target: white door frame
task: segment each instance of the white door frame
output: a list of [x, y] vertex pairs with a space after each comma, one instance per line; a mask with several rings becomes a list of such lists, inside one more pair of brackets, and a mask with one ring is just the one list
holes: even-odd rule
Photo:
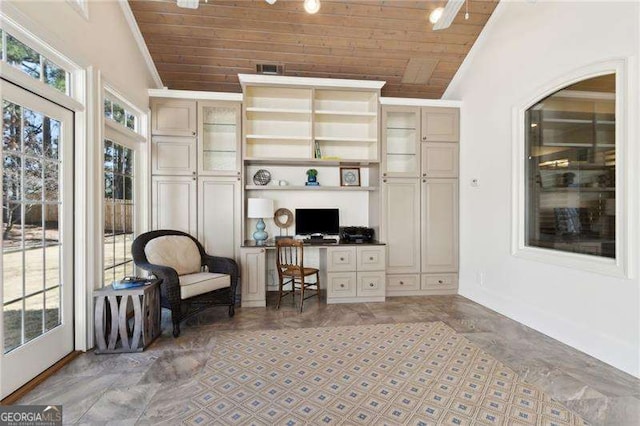
[[[6, 354], [1, 350], [0, 356], [2, 360], [0, 375], [0, 396], [4, 397], [17, 389], [74, 350], [74, 266], [73, 262], [74, 244], [74, 179], [73, 172], [74, 118], [72, 112], [24, 89], [2, 80], [1, 98], [56, 119], [62, 123], [62, 130], [59, 147], [59, 154], [62, 166], [59, 196], [63, 204], [59, 225], [61, 249], [60, 255], [62, 259], [61, 266], [62, 281], [61, 286], [62, 297], [60, 301], [61, 324], [53, 329], [39, 336]], [[0, 315], [0, 341], [4, 342], [4, 315]], [[24, 268], [29, 268], [25, 263]], [[0, 295], [4, 290], [0, 289]]]

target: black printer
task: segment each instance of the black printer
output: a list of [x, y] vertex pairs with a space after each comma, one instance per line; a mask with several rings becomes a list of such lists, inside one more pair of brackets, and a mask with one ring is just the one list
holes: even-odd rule
[[369, 243], [373, 241], [375, 236], [375, 232], [372, 228], [364, 227], [343, 227], [340, 231], [340, 238], [341, 242], [350, 243]]

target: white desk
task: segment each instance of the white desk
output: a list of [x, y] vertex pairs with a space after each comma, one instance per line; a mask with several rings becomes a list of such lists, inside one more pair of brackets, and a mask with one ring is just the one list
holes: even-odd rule
[[[350, 243], [316, 244], [304, 245], [310, 248], [318, 248], [320, 256], [320, 288], [326, 291], [327, 303], [345, 303], [384, 302], [385, 298], [386, 266], [386, 247], [383, 243], [375, 242], [362, 244]], [[266, 307], [266, 282], [267, 270], [271, 269], [267, 263], [267, 251], [276, 249], [274, 241], [267, 241], [265, 245], [257, 246], [254, 241], [246, 241], [242, 246], [240, 251], [241, 275], [241, 307]]]

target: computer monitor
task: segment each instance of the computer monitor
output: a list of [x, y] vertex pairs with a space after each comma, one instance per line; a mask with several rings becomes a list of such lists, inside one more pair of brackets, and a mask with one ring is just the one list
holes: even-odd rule
[[311, 235], [316, 234], [335, 235], [339, 234], [339, 209], [322, 208], [324, 209], [295, 209], [295, 229], [296, 235]]

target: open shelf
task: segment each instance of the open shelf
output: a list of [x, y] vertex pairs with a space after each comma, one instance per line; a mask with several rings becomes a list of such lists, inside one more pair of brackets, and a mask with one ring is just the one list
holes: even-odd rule
[[368, 138], [346, 137], [334, 137], [316, 136], [315, 139], [317, 141], [323, 141], [342, 142], [346, 142], [367, 143], [373, 143], [377, 142], [377, 138]]
[[312, 111], [309, 109], [303, 109], [281, 108], [276, 108], [254, 107], [247, 107], [246, 110], [247, 113], [254, 113], [277, 114], [311, 114]]
[[246, 139], [253, 139], [276, 140], [282, 140], [303, 141], [309, 141], [312, 139], [308, 136], [292, 136], [270, 135], [258, 135], [252, 134], [250, 135], [246, 135]]
[[320, 110], [316, 110], [314, 113], [319, 115], [338, 116], [362, 117], [377, 117], [377, 113], [375, 112], [348, 111], [342, 111]]
[[250, 165], [309, 165], [346, 166], [366, 166], [380, 163], [376, 160], [362, 159], [324, 159], [302, 158], [265, 158], [245, 157], [244, 162]]
[[305, 186], [297, 185], [299, 186], [288, 185], [284, 186], [272, 185], [245, 185], [245, 190], [276, 190], [280, 191], [284, 190], [293, 191], [375, 191], [379, 189], [378, 187], [366, 186]]

